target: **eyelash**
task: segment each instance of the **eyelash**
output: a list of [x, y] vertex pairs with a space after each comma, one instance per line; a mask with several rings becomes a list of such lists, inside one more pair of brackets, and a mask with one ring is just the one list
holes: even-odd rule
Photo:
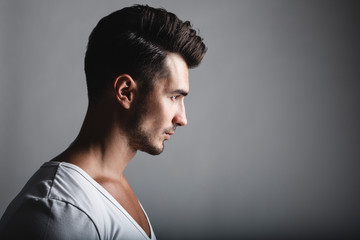
[[171, 98], [172, 100], [176, 100], [179, 96], [177, 95], [175, 96], [171, 96]]

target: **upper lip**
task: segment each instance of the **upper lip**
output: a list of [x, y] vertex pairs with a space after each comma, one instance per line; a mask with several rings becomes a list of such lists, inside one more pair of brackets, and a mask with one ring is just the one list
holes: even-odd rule
[[166, 134], [171, 135], [175, 134], [173, 133], [175, 132], [166, 132]]

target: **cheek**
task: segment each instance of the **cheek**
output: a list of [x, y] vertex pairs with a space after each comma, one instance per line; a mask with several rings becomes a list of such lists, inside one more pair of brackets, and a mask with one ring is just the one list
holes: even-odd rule
[[161, 116], [161, 122], [164, 124], [162, 125], [166, 125], [166, 127], [170, 127], [172, 124], [172, 120], [176, 111], [176, 104], [173, 104], [175, 103], [169, 101], [169, 103], [163, 105], [160, 111], [159, 112], [159, 116]]
[[148, 111], [146, 115], [147, 115], [143, 125], [147, 130], [153, 132], [162, 131], [172, 126], [172, 119], [174, 114], [175, 108], [176, 107], [174, 103], [170, 101], [170, 99], [166, 97], [162, 98], [164, 99], [159, 99], [159, 101], [156, 101], [151, 104], [152, 106]]
[[160, 109], [153, 109], [149, 111], [142, 124], [143, 129], [147, 130], [149, 132], [155, 132], [160, 131], [164, 124], [164, 120], [163, 118], [164, 112], [160, 111]]

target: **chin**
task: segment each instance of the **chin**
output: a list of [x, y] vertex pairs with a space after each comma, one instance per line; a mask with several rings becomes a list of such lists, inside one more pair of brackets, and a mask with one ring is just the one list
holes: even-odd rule
[[143, 151], [151, 155], [155, 155], [153, 156], [161, 154], [163, 151], [163, 149], [147, 149], [149, 150], [145, 150]]
[[143, 146], [140, 150], [147, 153], [151, 155], [158, 155], [162, 153], [164, 149], [164, 145], [162, 142], [161, 146], [147, 145]]

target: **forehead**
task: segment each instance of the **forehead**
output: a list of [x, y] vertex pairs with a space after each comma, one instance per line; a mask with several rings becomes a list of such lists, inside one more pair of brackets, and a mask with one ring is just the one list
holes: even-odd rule
[[166, 79], [160, 79], [159, 84], [163, 86], [164, 90], [173, 91], [178, 89], [187, 92], [189, 91], [189, 70], [186, 63], [183, 59], [179, 54], [171, 53], [169, 53], [165, 60], [165, 64], [168, 70], [168, 75]]

